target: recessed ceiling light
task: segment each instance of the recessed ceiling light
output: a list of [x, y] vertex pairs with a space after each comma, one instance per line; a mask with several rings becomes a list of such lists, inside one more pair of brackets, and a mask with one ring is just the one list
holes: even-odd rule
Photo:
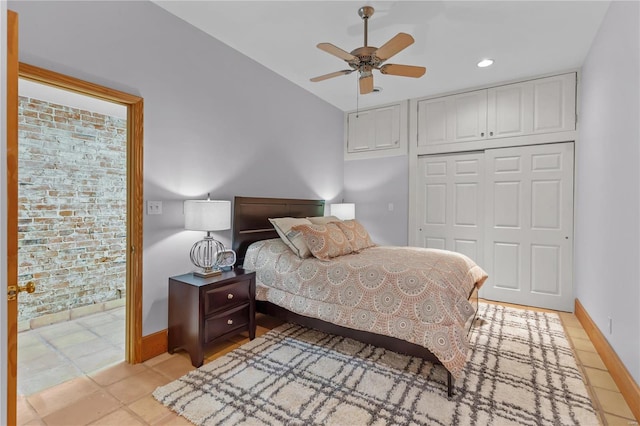
[[492, 59], [484, 59], [477, 63], [478, 68], [479, 67], [482, 68], [490, 66], [494, 63], [494, 60]]

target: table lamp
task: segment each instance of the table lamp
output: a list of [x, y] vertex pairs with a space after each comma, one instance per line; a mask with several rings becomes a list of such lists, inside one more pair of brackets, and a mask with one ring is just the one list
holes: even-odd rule
[[204, 239], [195, 243], [191, 249], [190, 256], [192, 263], [203, 271], [195, 271], [194, 275], [201, 277], [208, 277], [220, 274], [222, 270], [217, 266], [225, 249], [224, 245], [219, 241], [214, 239], [211, 235], [212, 231], [228, 230], [231, 226], [231, 202], [220, 200], [210, 200], [208, 196], [208, 200], [186, 200], [184, 203], [185, 225], [185, 229], [190, 230], [205, 231], [207, 234]]

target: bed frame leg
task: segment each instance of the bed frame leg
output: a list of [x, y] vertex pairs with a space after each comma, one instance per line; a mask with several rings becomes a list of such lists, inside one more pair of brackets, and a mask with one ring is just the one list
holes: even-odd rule
[[450, 399], [453, 395], [453, 381], [451, 373], [448, 370], [447, 372], [447, 390], [448, 396]]

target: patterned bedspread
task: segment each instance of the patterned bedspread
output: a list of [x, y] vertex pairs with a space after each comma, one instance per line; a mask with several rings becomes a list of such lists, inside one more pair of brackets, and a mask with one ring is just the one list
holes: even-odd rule
[[410, 247], [371, 247], [358, 253], [338, 257], [326, 262], [313, 258], [299, 259], [279, 238], [252, 243], [246, 254], [243, 268], [257, 271], [257, 299], [274, 303], [293, 312], [351, 328], [399, 338], [428, 348], [457, 379], [460, 375], [466, 362], [468, 350], [465, 323], [475, 312], [467, 298], [474, 285], [481, 287], [488, 275], [469, 258], [461, 254], [447, 251]]

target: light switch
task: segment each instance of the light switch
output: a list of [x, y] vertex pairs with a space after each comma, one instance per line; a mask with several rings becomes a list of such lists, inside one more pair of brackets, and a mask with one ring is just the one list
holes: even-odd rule
[[147, 214], [150, 215], [161, 215], [162, 213], [162, 201], [147, 201]]

